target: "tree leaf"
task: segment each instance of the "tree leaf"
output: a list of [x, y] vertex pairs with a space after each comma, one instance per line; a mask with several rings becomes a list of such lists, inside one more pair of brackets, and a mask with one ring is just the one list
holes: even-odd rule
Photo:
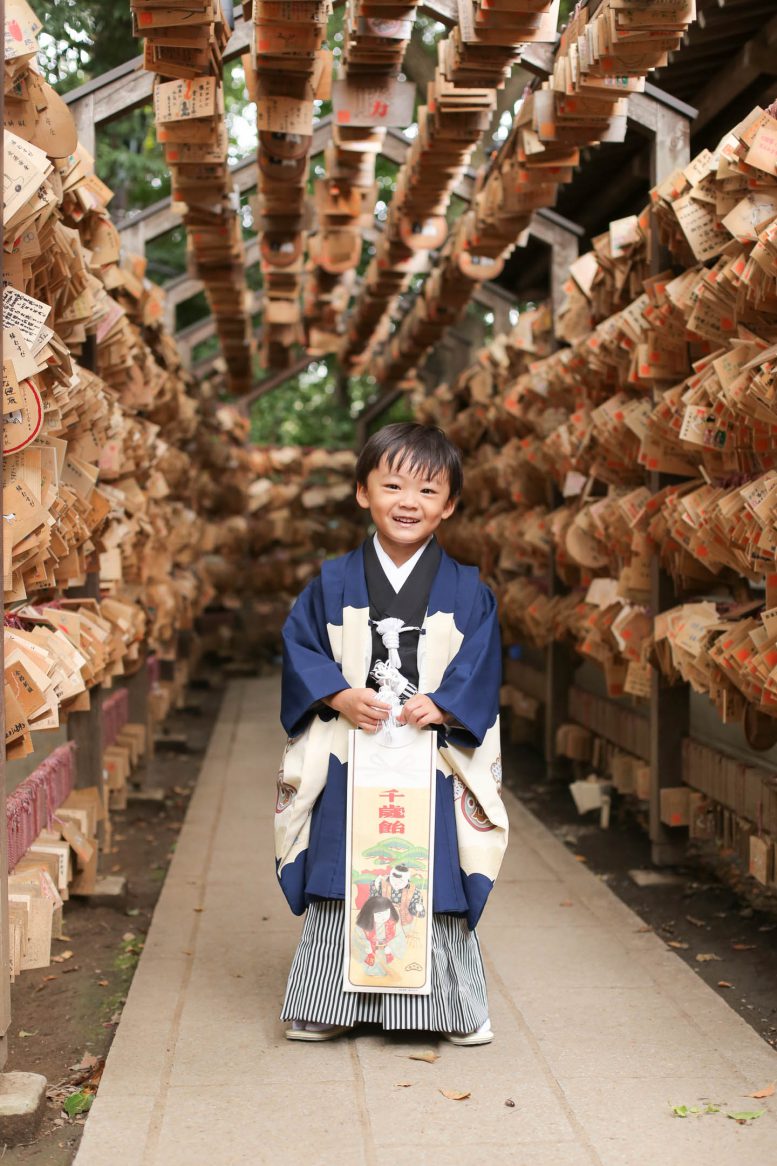
[[734, 984], [725, 980], [721, 980], [717, 982], [719, 987], [731, 989], [734, 988]]
[[683, 950], [688, 949], [689, 944], [683, 941], [677, 940], [669, 940], [667, 945], [673, 948]]
[[721, 961], [723, 958], [714, 953], [696, 953], [695, 959], [699, 962]]
[[774, 1095], [775, 1091], [775, 1083], [770, 1083], [770, 1084], [759, 1090], [744, 1095], [756, 1099], [762, 1099]]
[[745, 1124], [745, 1123], [759, 1118], [765, 1114], [767, 1110], [762, 1110], [758, 1111], [749, 1111], [731, 1112], [727, 1113], [727, 1117], [736, 1121], [740, 1124]]
[[455, 1101], [461, 1101], [469, 1098], [471, 1095], [471, 1091], [463, 1092], [439, 1089], [441, 1094], [448, 1099]]
[[18, 1037], [22, 1039], [33, 1036], [37, 1035], [37, 1031], [29, 1031], [22, 1029], [18, 1033]]
[[402, 1089], [411, 1087], [416, 1083], [407, 1081], [403, 1081], [401, 1082], [395, 1083], [394, 1087]]
[[408, 1054], [408, 1059], [416, 1060], [434, 1064], [440, 1058], [439, 1054], [431, 1050], [426, 1050], [420, 1052]]
[[756, 950], [758, 945], [754, 944], [736, 942], [731, 944], [732, 949], [738, 951], [743, 951]]

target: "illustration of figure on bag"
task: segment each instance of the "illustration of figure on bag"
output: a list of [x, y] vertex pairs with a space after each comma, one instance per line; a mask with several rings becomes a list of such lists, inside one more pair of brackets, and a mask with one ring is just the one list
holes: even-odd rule
[[368, 975], [385, 977], [388, 973], [388, 969], [395, 959], [400, 958], [405, 952], [406, 942], [398, 910], [389, 899], [382, 895], [368, 897], [356, 918], [356, 926], [363, 938], [363, 961]]

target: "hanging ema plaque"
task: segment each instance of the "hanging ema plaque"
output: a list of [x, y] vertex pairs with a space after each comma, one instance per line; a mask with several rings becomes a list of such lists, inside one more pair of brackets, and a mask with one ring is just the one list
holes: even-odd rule
[[404, 726], [374, 735], [354, 730], [350, 735], [348, 778], [346, 859], [346, 930], [344, 975], [344, 991], [427, 995], [431, 992], [432, 866], [435, 805], [437, 733]]

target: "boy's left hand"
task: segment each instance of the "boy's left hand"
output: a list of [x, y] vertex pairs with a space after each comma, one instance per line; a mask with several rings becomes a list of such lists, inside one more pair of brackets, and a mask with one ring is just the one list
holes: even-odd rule
[[407, 700], [403, 706], [401, 714], [397, 718], [397, 722], [413, 725], [420, 728], [433, 724], [445, 724], [450, 720], [449, 716], [434, 703], [426, 694], [416, 694]]

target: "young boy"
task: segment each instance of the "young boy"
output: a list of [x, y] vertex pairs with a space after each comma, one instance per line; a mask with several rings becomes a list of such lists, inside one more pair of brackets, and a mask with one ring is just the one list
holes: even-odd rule
[[[321, 574], [302, 592], [285, 623], [281, 719], [289, 738], [281, 767], [276, 812], [276, 856], [279, 881], [293, 912], [308, 914], [289, 977], [281, 1019], [292, 1022], [286, 1037], [297, 1040], [327, 1040], [360, 1022], [377, 1022], [385, 1028], [434, 1030], [458, 1044], [485, 1044], [492, 1040], [482, 959], [474, 929], [497, 874], [507, 841], [508, 823], [502, 802], [498, 707], [501, 667], [499, 632], [493, 593], [479, 581], [477, 569], [457, 563], [441, 550], [433, 534], [452, 513], [462, 489], [461, 454], [440, 429], [411, 423], [387, 425], [367, 441], [356, 467], [358, 505], [369, 511], [377, 533], [353, 552], [323, 563]], [[390, 712], [368, 680], [377, 661], [401, 659], [401, 673], [417, 691], [405, 701], [399, 720], [437, 733], [431, 996], [343, 991], [346, 801], [348, 730], [376, 733]], [[377, 625], [389, 617], [402, 622], [402, 632], [387, 644]], [[409, 908], [389, 879], [387, 887], [397, 911]]]

